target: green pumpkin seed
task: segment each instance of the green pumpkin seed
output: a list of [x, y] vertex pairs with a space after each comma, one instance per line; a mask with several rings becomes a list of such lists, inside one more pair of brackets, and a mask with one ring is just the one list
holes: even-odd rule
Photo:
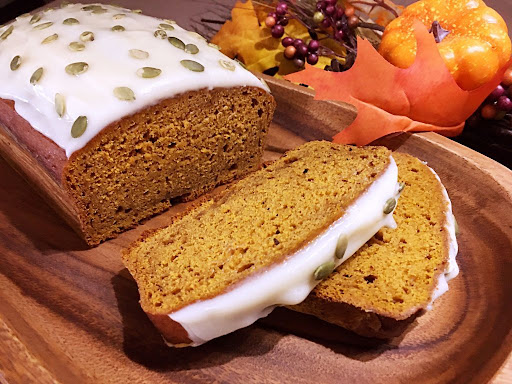
[[107, 12], [107, 9], [102, 8], [100, 9], [96, 9], [92, 11], [92, 14], [103, 14]]
[[397, 202], [395, 198], [389, 198], [386, 202], [383, 210], [384, 214], [388, 214], [392, 213], [396, 206]]
[[129, 49], [130, 56], [134, 58], [139, 59], [141, 60], [146, 59], [149, 57], [149, 53], [145, 51], [137, 49], [131, 49], [130, 51]]
[[83, 62], [77, 62], [67, 65], [65, 68], [65, 70], [68, 74], [76, 76], [80, 75], [84, 73], [88, 70], [89, 66], [87, 63]]
[[13, 31], [14, 27], [15, 26], [11, 25], [0, 35], [0, 40], [4, 40], [7, 39], [8, 35], [9, 37]]
[[212, 43], [208, 43], [208, 47], [209, 46], [213, 48], [215, 48], [215, 49], [220, 51], [220, 47], [217, 45]]
[[112, 17], [115, 20], [123, 19], [126, 15], [124, 14], [117, 14]]
[[94, 36], [93, 32], [87, 31], [85, 32], [83, 32], [80, 36], [80, 40], [84, 42], [94, 41]]
[[134, 9], [136, 10], [132, 10], [132, 13], [138, 14], [142, 14], [142, 10], [140, 9]]
[[46, 8], [43, 12], [47, 13], [48, 12], [54, 11], [56, 9], [53, 7], [48, 7], [50, 8]]
[[135, 96], [133, 91], [130, 88], [126, 87], [116, 87], [114, 90], [114, 94], [119, 100], [126, 101], [131, 101], [135, 100]]
[[187, 31], [189, 34], [190, 35], [201, 40], [206, 41], [208, 40], [198, 33], [194, 31]]
[[30, 79], [30, 83], [33, 85], [34, 85], [39, 82], [42, 76], [44, 71], [42, 67], [40, 68], [38, 68], [32, 75]]
[[170, 31], [173, 31], [174, 29], [174, 27], [172, 25], [164, 23], [160, 23], [162, 24], [159, 24], [159, 28]]
[[348, 238], [343, 233], [338, 239], [337, 246], [336, 244], [335, 254], [336, 258], [341, 259], [343, 258], [346, 252], [348, 245]]
[[220, 58], [219, 63], [223, 68], [231, 71], [235, 71], [236, 67], [232, 62], [227, 60], [221, 59]]
[[454, 215], [453, 216], [455, 230], [455, 234], [457, 237], [460, 233], [459, 226], [457, 221]]
[[21, 57], [18, 55], [11, 60], [10, 65], [10, 69], [13, 71], [17, 70], [20, 67], [21, 63]]
[[399, 182], [398, 194], [399, 193], [400, 193], [405, 189], [406, 185], [404, 182]]
[[71, 135], [73, 138], [77, 138], [83, 135], [83, 134], [86, 130], [88, 122], [86, 116], [79, 116], [75, 121], [72, 126], [71, 131]]
[[55, 96], [55, 107], [57, 114], [61, 117], [63, 117], [66, 111], [66, 106], [65, 97], [61, 94], [57, 93]]
[[196, 72], [203, 72], [204, 70], [204, 66], [201, 64], [195, 61], [191, 60], [181, 60], [180, 62], [182, 65], [183, 66], [191, 71]]
[[143, 78], [154, 78], [160, 75], [162, 71], [160, 69], [151, 67], [144, 67], [137, 70], [137, 75]]
[[176, 21], [168, 19], [164, 19], [164, 21], [168, 24], [177, 24]]
[[25, 13], [17, 17], [17, 19], [25, 18], [31, 16], [31, 14], [29, 13]]
[[85, 11], [92, 11], [96, 10], [103, 9], [103, 7], [99, 5], [90, 5], [82, 7], [82, 10]]
[[169, 37], [168, 40], [173, 46], [179, 49], [185, 50], [185, 45], [183, 41], [178, 38], [174, 37]]
[[42, 30], [51, 27], [53, 24], [53, 22], [47, 22], [45, 23], [44, 23], [37, 25], [32, 28], [35, 30]]
[[242, 68], [247, 69], [245, 64], [239, 60], [235, 58], [234, 61], [236, 61]]
[[167, 37], [167, 33], [163, 30], [157, 30], [154, 32], [154, 36], [161, 39], [166, 39]]
[[40, 21], [42, 17], [41, 14], [37, 13], [39, 14], [34, 14], [30, 20], [29, 22], [30, 24], [34, 24]]
[[75, 18], [68, 18], [63, 21], [64, 26], [65, 25], [74, 25], [79, 24], [79, 21]]
[[44, 39], [41, 43], [42, 44], [47, 44], [52, 42], [58, 39], [58, 34], [54, 34], [52, 35], [51, 35]]
[[319, 266], [314, 272], [314, 276], [315, 280], [322, 280], [326, 278], [334, 271], [335, 267], [335, 263], [333, 261], [329, 261]]
[[125, 31], [125, 27], [124, 27], [120, 25], [116, 25], [111, 28], [112, 31], [116, 32], [120, 32]]
[[198, 47], [196, 45], [192, 44], [187, 44], [185, 47], [185, 52], [191, 54], [197, 54], [199, 51]]
[[85, 45], [83, 43], [77, 42], [71, 42], [68, 47], [69, 47], [70, 50], [75, 51], [83, 51], [85, 49]]

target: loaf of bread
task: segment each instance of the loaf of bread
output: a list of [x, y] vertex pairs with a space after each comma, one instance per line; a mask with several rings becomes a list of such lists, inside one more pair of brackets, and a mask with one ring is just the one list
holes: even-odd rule
[[90, 245], [94, 245], [171, 206], [174, 201], [190, 200], [220, 184], [230, 182], [258, 168], [275, 103], [265, 84], [234, 61], [225, 56], [196, 33], [183, 30], [175, 22], [146, 16], [128, 9], [98, 4], [89, 5], [74, 4], [22, 17], [0, 28], [0, 149], [3, 156], [42, 191], [43, 195], [66, 216], [68, 220]]
[[251, 324], [259, 318], [268, 315], [276, 305], [299, 304], [320, 280], [328, 276], [333, 269], [348, 258], [383, 226], [394, 226], [392, 214], [398, 196], [397, 169], [388, 149], [381, 147], [356, 148], [325, 142], [310, 142], [287, 154], [267, 167], [242, 179], [212, 200], [207, 201], [177, 219], [169, 226], [145, 235], [123, 254], [123, 261], [138, 284], [142, 308], [159, 329], [169, 344], [177, 346], [197, 345]]
[[398, 229], [382, 229], [351, 258], [326, 279], [320, 283], [304, 302], [290, 308], [297, 311], [309, 314], [351, 330], [363, 336], [383, 338], [398, 336], [410, 322], [411, 318], [421, 310], [429, 309], [433, 301], [448, 290], [447, 281], [457, 276], [458, 268], [455, 258], [458, 248], [455, 233], [455, 222], [449, 198], [445, 189], [437, 176], [430, 168], [414, 157], [405, 154], [395, 153], [394, 157], [398, 166], [399, 178], [406, 185], [394, 214]]

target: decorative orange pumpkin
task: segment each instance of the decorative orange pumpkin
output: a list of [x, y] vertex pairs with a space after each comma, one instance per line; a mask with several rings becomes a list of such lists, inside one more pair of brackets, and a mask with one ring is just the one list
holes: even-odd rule
[[417, 19], [434, 32], [438, 46], [439, 51], [452, 75], [460, 87], [465, 90], [472, 90], [484, 84], [493, 78], [497, 72], [507, 64], [510, 59], [511, 51], [511, 44], [506, 23], [496, 11], [486, 6], [482, 0], [423, 0], [412, 4], [403, 11], [402, 15], [391, 22], [385, 29], [379, 51], [389, 62], [401, 68], [408, 68], [414, 61], [416, 54], [416, 41], [413, 29], [413, 21]]

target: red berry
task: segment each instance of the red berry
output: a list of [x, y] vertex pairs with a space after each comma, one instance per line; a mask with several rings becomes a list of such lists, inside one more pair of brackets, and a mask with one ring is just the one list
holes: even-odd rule
[[348, 18], [354, 15], [355, 14], [355, 10], [354, 7], [350, 6], [346, 8], [344, 12], [347, 17]]
[[298, 47], [297, 48], [296, 56], [300, 58], [306, 57], [308, 53], [308, 49], [306, 45], [304, 44], [303, 44]]
[[485, 119], [493, 119], [495, 118], [497, 114], [497, 110], [495, 106], [491, 104], [486, 104], [481, 110], [481, 116]]
[[321, 26], [324, 28], [329, 28], [331, 25], [329, 20], [328, 19], [324, 19], [321, 23]]
[[339, 41], [343, 40], [344, 34], [345, 33], [341, 30], [338, 30], [335, 34], [335, 39]]
[[284, 32], [284, 27], [280, 25], [276, 25], [271, 29], [271, 33], [274, 38], [279, 38], [283, 36]]
[[282, 17], [278, 22], [278, 24], [283, 25], [281, 26], [285, 26], [288, 25], [289, 21], [290, 20], [286, 17]]
[[274, 17], [273, 18], [277, 19], [277, 14], [275, 12], [271, 12], [266, 16], [270, 17]]
[[308, 45], [308, 50], [311, 52], [316, 52], [319, 48], [320, 44], [319, 44], [318, 40], [311, 40]]
[[508, 86], [512, 86], [512, 66], [505, 71], [504, 76], [502, 82], [503, 85]]
[[338, 8], [336, 12], [335, 18], [339, 20], [340, 19], [342, 18], [345, 13], [345, 10], [342, 8]]
[[350, 28], [355, 28], [359, 26], [360, 21], [358, 17], [359, 16], [353, 15], [349, 17], [347, 21]]
[[286, 37], [282, 40], [282, 44], [285, 48], [286, 47], [293, 45], [294, 41], [294, 39], [290, 37]]
[[265, 25], [270, 28], [271, 28], [276, 25], [276, 19], [274, 17], [268, 16], [265, 21]]
[[307, 62], [311, 65], [315, 65], [318, 61], [318, 56], [315, 54], [309, 54], [307, 58]]
[[498, 100], [496, 105], [498, 108], [499, 109], [503, 111], [508, 112], [512, 110], [512, 101], [506, 96], [501, 96]]
[[296, 48], [292, 45], [291, 45], [287, 47], [286, 48], [284, 52], [284, 56], [288, 59], [293, 59], [295, 55], [296, 51]]
[[336, 11], [335, 7], [331, 5], [328, 5], [325, 10], [325, 14], [329, 16], [333, 15]]
[[301, 45], [305, 44], [303, 43], [305, 42], [301, 39], [295, 39], [293, 45], [297, 48]]
[[489, 96], [489, 98], [490, 100], [495, 101], [505, 94], [505, 90], [503, 86], [502, 85], [498, 85], [491, 93]]
[[335, 23], [336, 30], [337, 28], [338, 30], [343, 28], [343, 23], [344, 25], [343, 21], [339, 20], [338, 19]]
[[276, 14], [281, 16], [285, 15], [288, 9], [288, 7], [286, 3], [279, 3], [276, 8]]
[[332, 5], [334, 6], [337, 2], [337, 0], [324, 0], [327, 5]]
[[297, 58], [295, 59], [294, 60], [294, 64], [299, 68], [305, 67], [304, 66], [305, 63], [304, 60]]

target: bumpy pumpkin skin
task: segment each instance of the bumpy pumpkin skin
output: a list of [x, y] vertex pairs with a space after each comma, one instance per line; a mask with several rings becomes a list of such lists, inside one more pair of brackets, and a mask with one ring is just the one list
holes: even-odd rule
[[403, 11], [402, 15], [391, 22], [385, 29], [379, 51], [389, 62], [401, 68], [406, 68], [413, 64], [416, 54], [416, 42], [413, 29], [413, 21], [417, 19], [430, 29], [434, 21], [438, 21], [442, 27], [450, 32], [438, 45], [438, 49], [448, 68], [458, 84], [462, 89], [469, 90], [475, 89], [492, 79], [500, 68], [507, 64], [510, 59], [511, 51], [511, 44], [506, 23], [496, 11], [486, 6], [482, 0], [423, 0], [412, 4]]

